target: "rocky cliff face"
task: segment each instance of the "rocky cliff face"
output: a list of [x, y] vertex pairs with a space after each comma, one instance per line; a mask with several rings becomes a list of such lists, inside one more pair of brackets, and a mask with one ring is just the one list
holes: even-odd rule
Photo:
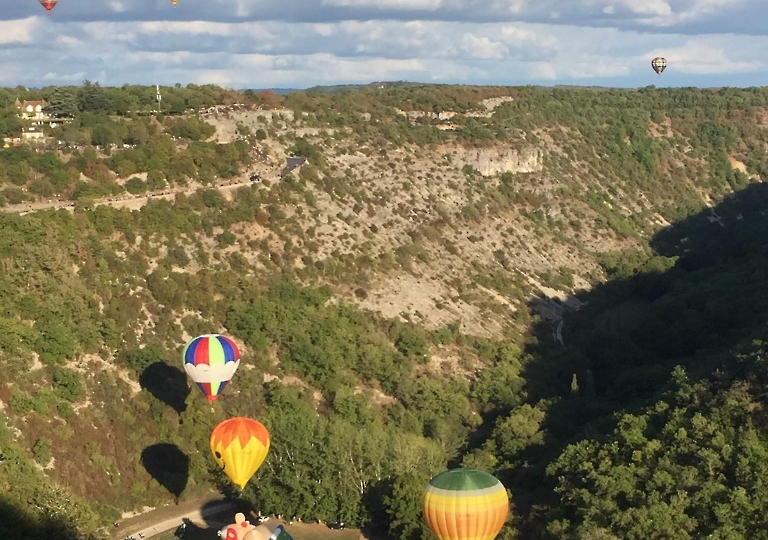
[[456, 149], [453, 154], [453, 160], [460, 167], [469, 165], [486, 177], [506, 172], [517, 173], [528, 173], [542, 170], [543, 164], [543, 150], [536, 148], [529, 148], [521, 150], [500, 148], [491, 148], [487, 149]]

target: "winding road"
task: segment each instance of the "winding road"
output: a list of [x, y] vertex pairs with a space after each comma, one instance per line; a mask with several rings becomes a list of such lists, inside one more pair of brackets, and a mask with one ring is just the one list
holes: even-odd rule
[[[173, 200], [177, 194], [191, 195], [200, 189], [215, 189], [219, 191], [229, 191], [253, 184], [250, 180], [233, 183], [216, 185], [208, 187], [200, 186], [189, 188], [168, 189], [163, 191], [150, 193], [146, 195], [124, 195], [117, 197], [94, 200], [94, 206], [107, 205], [116, 208], [124, 208], [137, 209], [142, 207], [151, 199]], [[63, 209], [74, 211], [75, 202], [69, 201], [53, 200], [49, 202], [26, 203], [1, 207], [2, 212], [23, 214], [50, 209]]]
[[[156, 522], [148, 524], [154, 512], [167, 514], [167, 508], [161, 509], [129, 519], [127, 523], [112, 533], [112, 538], [121, 540], [133, 536], [136, 540], [147, 539], [180, 526], [183, 520], [187, 520], [197, 523], [205, 523], [209, 528], [213, 523], [205, 518], [236, 509], [235, 503], [214, 499], [196, 505], [197, 509], [168, 517], [162, 517]], [[233, 515], [223, 514], [221, 523], [217, 525], [221, 527], [233, 521]], [[203, 509], [202, 509], [205, 504], [211, 504]]]

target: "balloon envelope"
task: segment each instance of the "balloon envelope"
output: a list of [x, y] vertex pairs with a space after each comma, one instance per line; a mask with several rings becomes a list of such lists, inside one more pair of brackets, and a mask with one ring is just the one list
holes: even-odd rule
[[223, 421], [212, 430], [210, 438], [210, 444], [211, 450], [217, 463], [232, 481], [242, 489], [263, 463], [267, 455], [270, 444], [270, 436], [264, 425], [253, 419], [242, 417], [237, 417]]
[[39, 0], [39, 2], [46, 10], [50, 15], [50, 13], [57, 4], [59, 0]]
[[423, 513], [428, 526], [439, 540], [493, 540], [502, 528], [509, 511], [509, 502], [506, 490], [499, 480], [488, 473], [472, 469], [454, 469], [442, 473], [432, 478], [426, 488], [423, 499]]
[[660, 75], [665, 69], [667, 65], [666, 58], [658, 57], [653, 59], [651, 63], [652, 67], [656, 73]]
[[210, 404], [219, 396], [230, 380], [239, 366], [240, 358], [240, 353], [235, 343], [229, 338], [216, 334], [209, 334], [196, 337], [187, 344], [182, 352], [182, 356], [185, 370], [192, 380], [196, 383], [207, 399]]
[[245, 520], [241, 513], [236, 516], [236, 523], [231, 524], [224, 527], [219, 531], [218, 536], [223, 540], [244, 540], [247, 534], [247, 540], [294, 540], [286, 530], [283, 525], [273, 522], [254, 526]]

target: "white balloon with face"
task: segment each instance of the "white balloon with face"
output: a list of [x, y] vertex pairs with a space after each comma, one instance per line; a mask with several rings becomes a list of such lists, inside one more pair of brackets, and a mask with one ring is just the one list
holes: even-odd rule
[[240, 360], [232, 362], [228, 362], [223, 365], [210, 366], [205, 364], [196, 365], [189, 363], [184, 364], [186, 372], [195, 383], [219, 383], [223, 381], [230, 381], [240, 364]]

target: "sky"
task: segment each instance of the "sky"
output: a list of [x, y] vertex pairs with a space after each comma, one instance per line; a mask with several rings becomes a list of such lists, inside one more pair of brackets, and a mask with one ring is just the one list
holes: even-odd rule
[[[109, 86], [128, 84], [215, 84], [232, 88], [307, 88], [312, 86], [402, 80], [432, 83], [520, 85], [532, 84], [628, 87], [659, 86], [762, 86], [768, 82], [768, 0], [179, 0], [175, 9], [170, 0], [61, 0], [49, 16], [37, 0], [0, 0], [0, 86], [78, 84], [87, 79]], [[655, 55], [667, 58], [668, 68], [659, 78], [649, 66]]]

